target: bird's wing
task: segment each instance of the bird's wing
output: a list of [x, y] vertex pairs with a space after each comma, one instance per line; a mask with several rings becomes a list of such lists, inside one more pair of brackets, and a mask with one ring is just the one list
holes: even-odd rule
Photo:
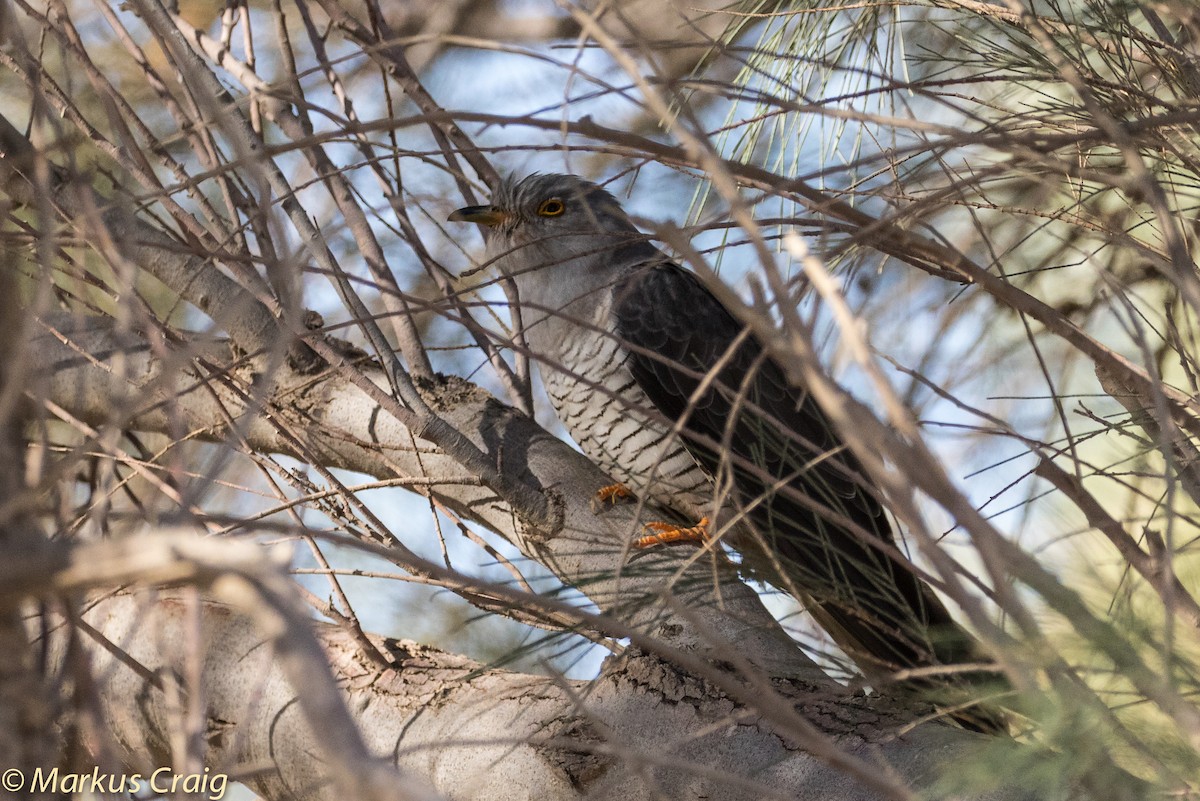
[[[716, 479], [731, 475], [736, 502], [758, 547], [758, 559], [775, 585], [816, 602], [813, 611], [843, 648], [869, 673], [922, 665], [961, 663], [970, 659], [971, 642], [934, 595], [907, 567], [867, 541], [893, 546], [893, 532], [881, 505], [865, 487], [859, 462], [841, 443], [814, 399], [789, 385], [782, 370], [694, 275], [671, 263], [657, 263], [630, 274], [616, 289], [614, 310], [617, 333], [630, 351], [628, 367], [659, 413], [672, 422], [682, 419], [684, 444]], [[769, 564], [776, 556], [782, 572]]]

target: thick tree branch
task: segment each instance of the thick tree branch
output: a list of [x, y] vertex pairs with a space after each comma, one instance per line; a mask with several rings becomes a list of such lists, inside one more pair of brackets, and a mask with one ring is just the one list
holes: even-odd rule
[[[208, 641], [213, 651], [202, 656], [203, 687], [184, 687], [188, 692], [219, 691], [215, 686], [247, 689], [244, 660], [269, 659], [271, 676], [283, 686], [304, 689], [291, 700], [306, 728], [324, 735], [310, 743], [311, 753], [321, 755], [327, 790], [357, 798], [384, 801], [432, 801], [436, 796], [422, 780], [404, 776], [401, 781], [371, 752], [336, 689], [326, 658], [310, 627], [310, 618], [285, 574], [290, 555], [264, 560], [262, 548], [251, 542], [205, 539], [179, 531], [73, 547], [57, 570], [38, 571], [45, 584], [65, 592], [96, 586], [185, 582], [208, 590], [222, 605], [205, 607], [221, 609], [229, 619], [236, 610], [245, 628], [256, 635], [252, 650], [227, 649], [223, 638]], [[142, 660], [138, 641], [157, 641], [164, 630], [145, 626], [146, 620], [128, 595], [104, 600], [91, 609], [91, 620], [109, 628], [104, 633], [85, 623], [104, 649], [95, 651], [101, 665], [119, 659], [123, 664], [118, 677], [156, 692], [165, 707], [169, 700], [159, 679], [164, 668], [187, 675], [175, 662], [195, 652], [186, 639], [191, 636], [194, 605], [142, 596], [141, 604], [152, 603], [151, 616], [165, 613], [168, 618], [166, 660]], [[180, 756], [154, 744], [158, 733], [163, 744], [172, 741], [170, 730], [140, 724], [128, 730], [115, 729], [116, 739], [131, 750], [126, 763], [172, 765]], [[113, 697], [129, 702], [127, 707], [109, 707], [109, 717], [129, 722], [139, 718], [132, 710], [147, 711], [136, 699], [123, 698], [118, 691]], [[240, 732], [226, 732], [237, 716], [211, 718], [205, 731], [229, 733], [231, 742], [244, 742]], [[123, 608], [127, 616], [123, 621], [103, 615]], [[112, 675], [110, 670], [94, 664], [95, 676]], [[159, 721], [171, 721], [172, 715], [164, 709]], [[155, 768], [147, 767], [143, 775], [150, 775]], [[234, 673], [228, 667], [241, 663]], [[212, 658], [219, 648], [221, 659]]]
[[[373, 753], [386, 756], [401, 770], [458, 799], [630, 799], [707, 797], [729, 799], [880, 799], [863, 780], [886, 777], [900, 785], [931, 789], [947, 766], [977, 751], [979, 741], [943, 725], [925, 725], [896, 740], [886, 734], [891, 725], [861, 700], [815, 695], [807, 685], [777, 684], [779, 691], [851, 756], [876, 769], [875, 777], [849, 776], [814, 759], [762, 717], [706, 683], [637, 652], [612, 660], [599, 678], [587, 683], [498, 671], [412, 642], [379, 639], [379, 647], [395, 662], [384, 672], [362, 657], [354, 636], [330, 626], [317, 630], [338, 680]], [[208, 762], [236, 778], [240, 767], [256, 770], [245, 779], [268, 798], [343, 799], [329, 783], [329, 767], [311, 756], [324, 748], [325, 731], [312, 732], [296, 700], [301, 700], [252, 619], [221, 603], [204, 603], [203, 695], [209, 725]], [[98, 602], [84, 617], [108, 644], [88, 647], [93, 675], [104, 678], [98, 694], [132, 765], [147, 766], [168, 757], [160, 744], [167, 741], [168, 698], [146, 677], [172, 671], [191, 631], [185, 603], [125, 595]], [[968, 796], [979, 801], [1011, 801], [1029, 797], [1013, 787]], [[118, 660], [113, 643], [125, 652]]]
[[[413, 435], [340, 372], [320, 380], [282, 368], [276, 377], [274, 394], [262, 403], [270, 414], [258, 414], [241, 394], [227, 390], [219, 381], [186, 372], [165, 370], [143, 342], [121, 340], [106, 321], [67, 319], [31, 343], [46, 371], [41, 380], [45, 396], [86, 422], [111, 422], [117, 408], [129, 412], [119, 425], [136, 430], [163, 432], [182, 429], [219, 441], [230, 420], [238, 421], [249, 446], [258, 451], [292, 455], [314, 464], [350, 469], [382, 477], [396, 474], [435, 479], [429, 491], [457, 515], [497, 531], [572, 586], [579, 587], [603, 612], [640, 630], [665, 638], [671, 646], [715, 654], [729, 647], [772, 674], [797, 674], [810, 668], [798, 649], [767, 613], [757, 595], [739, 580], [731, 565], [694, 560], [692, 551], [676, 549], [629, 552], [628, 543], [641, 529], [632, 507], [617, 507], [597, 517], [588, 506], [597, 489], [612, 482], [587, 459], [525, 417], [462, 379], [444, 378], [420, 386], [426, 400], [444, 422], [460, 431], [492, 462], [494, 469], [527, 482], [555, 499], [560, 524], [554, 531], [537, 531], [522, 524], [509, 506], [486, 486], [459, 482], [436, 484], [437, 477], [461, 474], [459, 463]], [[229, 364], [229, 347], [216, 343], [198, 350], [204, 363]], [[697, 618], [681, 617], [662, 605], [663, 593], [673, 596]], [[119, 354], [126, 365], [127, 380], [104, 367]], [[367, 367], [361, 371], [378, 384], [384, 382], [379, 372]], [[642, 509], [644, 520], [661, 518], [660, 511]], [[281, 423], [289, 430], [306, 432], [302, 442], [281, 429]]]

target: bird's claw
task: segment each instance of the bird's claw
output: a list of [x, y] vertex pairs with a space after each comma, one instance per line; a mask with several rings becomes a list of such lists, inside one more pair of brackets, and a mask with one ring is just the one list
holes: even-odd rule
[[646, 548], [661, 544], [669, 544], [685, 542], [707, 543], [710, 537], [708, 517], [703, 517], [695, 526], [683, 527], [669, 523], [656, 521], [645, 524], [644, 529], [650, 533], [633, 542], [633, 548]]
[[590, 508], [593, 514], [599, 514], [606, 509], [633, 499], [634, 495], [630, 489], [622, 484], [618, 483], [606, 486], [597, 491], [590, 501]]

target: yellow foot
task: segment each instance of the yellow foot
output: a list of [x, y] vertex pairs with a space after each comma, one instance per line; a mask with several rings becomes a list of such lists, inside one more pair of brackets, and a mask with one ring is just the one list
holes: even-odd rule
[[649, 522], [643, 528], [652, 533], [639, 539], [632, 544], [634, 548], [647, 548], [655, 545], [688, 542], [706, 543], [710, 537], [708, 529], [709, 521], [707, 517], [703, 517], [696, 526], [682, 527], [664, 522]]
[[590, 502], [590, 507], [593, 514], [598, 514], [605, 509], [634, 498], [634, 494], [624, 485], [619, 483], [606, 486], [597, 491]]

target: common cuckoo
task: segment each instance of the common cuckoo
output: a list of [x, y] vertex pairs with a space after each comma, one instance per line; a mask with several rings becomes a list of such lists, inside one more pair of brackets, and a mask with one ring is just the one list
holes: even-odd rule
[[[790, 383], [756, 338], [698, 280], [649, 242], [607, 191], [574, 175], [534, 175], [499, 185], [490, 205], [459, 209], [449, 219], [485, 225], [486, 259], [515, 281], [526, 339], [558, 416], [586, 454], [628, 490], [700, 523], [694, 529], [661, 527], [638, 544], [719, 535], [743, 555], [744, 565], [802, 601], [865, 674], [878, 681], [898, 670], [977, 661], [973, 643], [934, 594], [897, 556], [892, 528], [882, 506], [865, 483], [861, 464], [840, 440], [813, 397]], [[974, 727], [994, 728], [982, 714]]]

